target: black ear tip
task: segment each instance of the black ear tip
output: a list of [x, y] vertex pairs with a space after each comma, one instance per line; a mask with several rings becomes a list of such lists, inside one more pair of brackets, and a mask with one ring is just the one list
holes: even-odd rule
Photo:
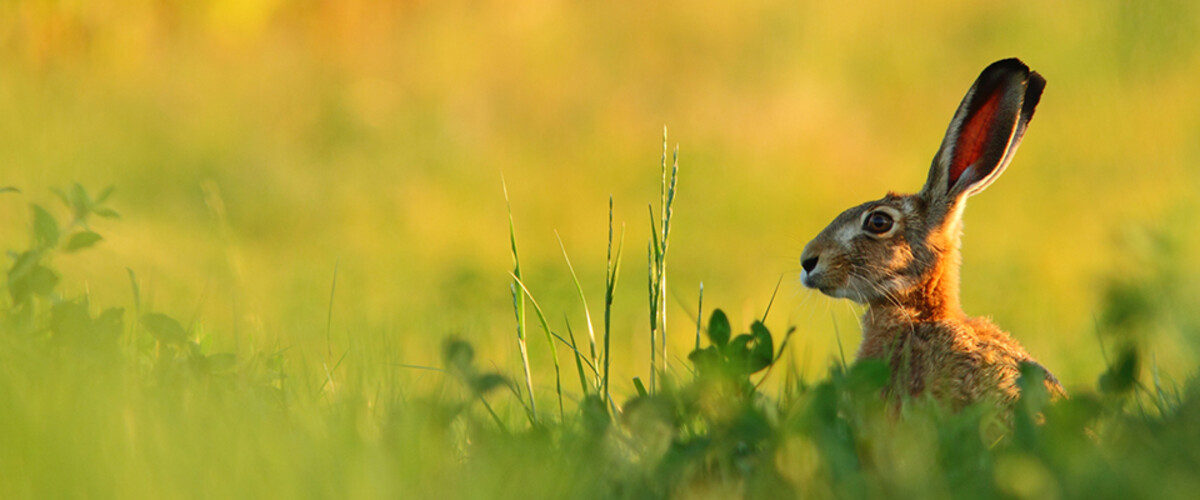
[[1031, 119], [1035, 109], [1039, 102], [1046, 85], [1046, 80], [1038, 73], [1034, 71], [1030, 73], [1027, 81], [1025, 95], [1023, 99], [1022, 110], [1022, 114], [1025, 120]]
[[1028, 77], [1027, 88], [1025, 99], [1027, 101], [1033, 101], [1035, 104], [1040, 97], [1047, 83], [1044, 77], [1035, 71], [1031, 71]]
[[1035, 71], [1031, 71], [1028, 78], [1028, 86], [1031, 90], [1036, 89], [1038, 96], [1046, 86], [1046, 80], [1041, 74]]
[[988, 66], [984, 71], [984, 73], [989, 73], [999, 71], [1006, 73], [1020, 72], [1021, 73], [1029, 73], [1030, 71], [1029, 67], [1018, 58], [1009, 58], [997, 61]]

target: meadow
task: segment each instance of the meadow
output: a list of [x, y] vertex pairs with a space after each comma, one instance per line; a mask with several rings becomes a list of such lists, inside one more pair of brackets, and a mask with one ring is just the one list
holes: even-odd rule
[[[7, 2], [0, 11], [0, 247], [8, 252], [0, 311], [0, 497], [754, 497], [1190, 497], [1200, 484], [1200, 341], [1197, 170], [1200, 160], [1200, 12], [1191, 2], [1058, 2], [1048, 6], [919, 2], [893, 6], [762, 1], [601, 5], [547, 0], [522, 2]], [[930, 402], [912, 401], [897, 419], [878, 401], [881, 367], [853, 362], [860, 308], [804, 290], [796, 280], [803, 244], [842, 209], [890, 190], [916, 191], [961, 94], [987, 62], [1018, 55], [1050, 82], [1013, 166], [966, 213], [963, 298], [967, 312], [992, 316], [1062, 380], [1073, 398], [1053, 405], [1031, 393], [1009, 421], [986, 407], [948, 415]], [[724, 334], [713, 311], [721, 308], [732, 332], [772, 337], [771, 357], [756, 352], [752, 366], [688, 357]], [[662, 229], [663, 162], [670, 171], [677, 144], [679, 171], [672, 212], [666, 286], [657, 301], [647, 252]], [[665, 304], [666, 371], [651, 380], [651, 305]], [[601, 348], [590, 353], [589, 323]]]

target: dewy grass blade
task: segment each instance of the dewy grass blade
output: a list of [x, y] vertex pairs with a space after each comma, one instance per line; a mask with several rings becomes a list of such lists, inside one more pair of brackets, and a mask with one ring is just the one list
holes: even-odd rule
[[[514, 313], [516, 317], [518, 342], [529, 400], [529, 409], [532, 420], [537, 421], [537, 410], [533, 387], [532, 377], [528, 355], [525, 331], [525, 312], [524, 295], [517, 292], [516, 285], [512, 283], [510, 290], [513, 300]], [[510, 274], [515, 278], [514, 283], [519, 282], [521, 273], [515, 234], [515, 226], [509, 197], [505, 180], [502, 175], [501, 181], [508, 214], [510, 243], [513, 262], [513, 269]]]

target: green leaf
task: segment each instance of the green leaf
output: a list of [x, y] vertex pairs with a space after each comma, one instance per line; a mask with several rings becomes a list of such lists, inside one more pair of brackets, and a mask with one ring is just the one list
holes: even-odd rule
[[748, 357], [750, 352], [749, 345], [754, 338], [748, 334], [740, 334], [731, 340], [723, 349], [726, 356], [731, 359], [744, 359]]
[[38, 265], [33, 268], [26, 279], [30, 292], [37, 295], [45, 296], [50, 294], [59, 281], [59, 277], [55, 272], [44, 266]]
[[19, 193], [21, 191], [20, 190], [12, 186], [6, 186], [4, 187], [0, 187], [0, 194], [11, 192], [15, 193]]
[[473, 391], [480, 395], [485, 394], [493, 389], [507, 384], [507, 379], [501, 375], [494, 373], [488, 373], [475, 377], [472, 381], [471, 386]]
[[753, 340], [752, 336], [748, 334], [741, 334], [736, 337], [725, 346], [723, 350], [729, 367], [735, 374], [746, 375], [753, 372], [752, 365], [752, 361], [750, 345]]
[[58, 188], [51, 188], [52, 193], [54, 193], [63, 203], [69, 207], [71, 206], [71, 202], [69, 196], [62, 189]]
[[124, 313], [124, 308], [115, 307], [104, 310], [93, 322], [96, 333], [108, 337], [115, 338], [119, 337], [124, 328], [124, 323], [123, 319]]
[[120, 214], [114, 210], [107, 208], [99, 208], [94, 210], [93, 209], [93, 213], [98, 216], [115, 219], [120, 218]]
[[73, 183], [68, 193], [69, 204], [73, 210], [74, 216], [78, 219], [84, 219], [91, 209], [92, 203], [91, 199], [84, 187], [79, 182]]
[[1110, 394], [1121, 394], [1129, 391], [1136, 387], [1140, 371], [1140, 357], [1137, 349], [1132, 346], [1126, 346], [1121, 352], [1115, 362], [1111, 364], [1099, 380], [1099, 385], [1102, 392]]
[[773, 362], [774, 356], [774, 346], [772, 336], [764, 324], [760, 321], [755, 321], [751, 327], [751, 335], [753, 338], [753, 344], [750, 354], [750, 372], [753, 373], [765, 368]]
[[46, 296], [53, 292], [54, 287], [58, 284], [59, 277], [53, 271], [36, 263], [40, 255], [35, 252], [25, 252], [10, 271], [8, 283], [10, 294], [15, 304], [22, 304], [28, 301], [33, 296]]
[[59, 237], [59, 228], [56, 219], [47, 211], [36, 204], [32, 206], [34, 214], [34, 228], [35, 244], [37, 249], [48, 249], [53, 247], [58, 243]]
[[50, 327], [58, 338], [70, 338], [79, 339], [90, 333], [92, 326], [88, 302], [84, 300], [64, 301], [54, 305], [51, 311]]
[[94, 204], [97, 205], [103, 204], [111, 195], [113, 193], [115, 186], [110, 185], [101, 191], [99, 195], [95, 198]]
[[633, 381], [635, 389], [640, 397], [645, 397], [648, 395], [648, 391], [639, 377], [634, 377]]
[[20, 279], [27, 274], [39, 263], [42, 256], [41, 252], [34, 250], [30, 250], [19, 254], [15, 254], [10, 251], [9, 254], [15, 261], [8, 273], [8, 281], [11, 283]]
[[206, 367], [210, 373], [218, 373], [230, 371], [236, 366], [236, 356], [232, 353], [218, 353], [204, 357]]
[[724, 347], [729, 341], [731, 334], [731, 327], [728, 318], [722, 310], [715, 309], [710, 319], [707, 333], [710, 341], [714, 345]]
[[135, 309], [140, 310], [140, 287], [137, 280], [135, 272], [130, 268], [126, 268], [131, 285]]
[[98, 233], [84, 230], [76, 233], [72, 235], [65, 247], [65, 251], [70, 252], [86, 248], [91, 246], [97, 243], [103, 239]]
[[166, 315], [158, 313], [152, 313], [143, 316], [141, 322], [152, 335], [159, 341], [170, 344], [182, 344], [186, 341], [187, 335], [183, 327], [174, 319]]
[[879, 359], [865, 359], [855, 363], [850, 367], [846, 376], [846, 385], [851, 392], [859, 394], [875, 393], [887, 386], [891, 377], [891, 372], [887, 363]]
[[443, 348], [443, 360], [446, 367], [459, 374], [468, 374], [473, 372], [473, 365], [474, 351], [472, 346], [468, 343], [462, 340], [454, 339], [447, 340]]
[[688, 358], [701, 374], [709, 373], [717, 369], [721, 365], [722, 359], [719, 349], [715, 346], [710, 346], [705, 348], [696, 350], [689, 354]]

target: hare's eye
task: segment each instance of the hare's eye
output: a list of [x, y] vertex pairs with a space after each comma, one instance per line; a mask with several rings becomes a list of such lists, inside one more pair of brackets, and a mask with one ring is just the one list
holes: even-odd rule
[[892, 216], [883, 211], [875, 211], [868, 215], [864, 222], [863, 229], [874, 234], [882, 234], [891, 230], [894, 224], [894, 220]]

